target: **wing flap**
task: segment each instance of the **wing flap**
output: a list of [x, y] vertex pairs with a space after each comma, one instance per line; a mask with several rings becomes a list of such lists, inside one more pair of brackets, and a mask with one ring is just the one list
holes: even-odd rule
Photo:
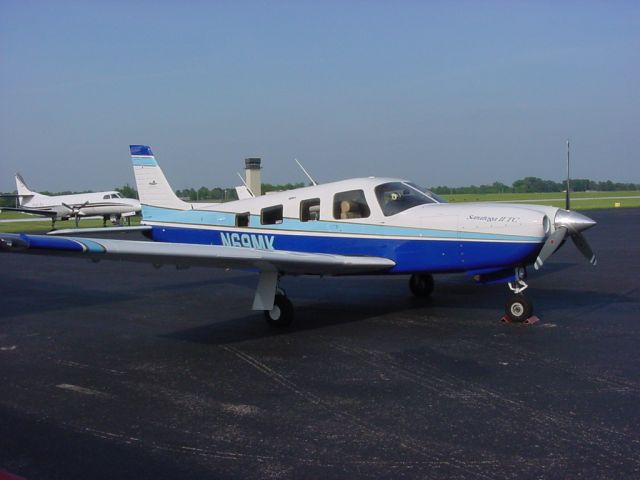
[[388, 270], [396, 264], [391, 260], [379, 257], [354, 256], [274, 250], [267, 250], [239, 247], [158, 242], [130, 240], [101, 239], [19, 234], [0, 234], [0, 250], [11, 252], [88, 257], [94, 260], [104, 259], [142, 262], [156, 265], [171, 264], [181, 266], [200, 266], [224, 268], [249, 269], [295, 274], [331, 275], [367, 273]]

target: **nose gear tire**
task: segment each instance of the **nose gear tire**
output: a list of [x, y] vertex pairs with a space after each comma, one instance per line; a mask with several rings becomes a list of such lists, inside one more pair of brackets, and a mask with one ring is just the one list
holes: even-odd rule
[[524, 295], [518, 294], [514, 295], [510, 296], [505, 304], [505, 315], [513, 322], [523, 322], [533, 315], [533, 305]]

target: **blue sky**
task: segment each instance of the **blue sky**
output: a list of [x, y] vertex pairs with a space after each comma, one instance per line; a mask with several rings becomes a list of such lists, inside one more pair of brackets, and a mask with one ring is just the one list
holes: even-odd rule
[[640, 182], [640, 2], [592, 1], [535, 2], [451, 1], [231, 2], [113, 1], [105, 2], [0, 0], [0, 191], [14, 190], [13, 174], [18, 170], [35, 190], [109, 189], [132, 181], [128, 144], [150, 144], [174, 188], [235, 185], [245, 157], [262, 156], [265, 182], [305, 181], [292, 159], [298, 158], [320, 182], [365, 175], [401, 176], [428, 186], [512, 182], [527, 175], [559, 180], [564, 176], [565, 140], [571, 138], [573, 177]]

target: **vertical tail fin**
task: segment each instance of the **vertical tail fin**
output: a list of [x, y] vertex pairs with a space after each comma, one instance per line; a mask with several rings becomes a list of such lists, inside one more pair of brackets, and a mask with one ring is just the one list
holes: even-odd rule
[[26, 196], [30, 195], [34, 195], [35, 192], [31, 191], [27, 186], [26, 183], [20, 173], [16, 173], [15, 178], [16, 183], [16, 187], [18, 195], [22, 195]]
[[41, 196], [41, 194], [32, 191], [27, 187], [26, 183], [20, 173], [16, 173], [15, 178], [17, 194], [18, 194], [18, 203], [21, 207], [27, 203], [36, 196]]
[[183, 210], [191, 209], [191, 205], [179, 199], [175, 194], [158, 164], [149, 146], [139, 145], [130, 145], [130, 149], [136, 184], [140, 201], [144, 205]]

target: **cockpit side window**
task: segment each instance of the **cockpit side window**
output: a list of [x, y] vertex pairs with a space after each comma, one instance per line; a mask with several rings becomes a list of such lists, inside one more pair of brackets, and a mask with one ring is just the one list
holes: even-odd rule
[[333, 209], [334, 213], [334, 218], [341, 219], [366, 218], [370, 216], [370, 209], [366, 201], [363, 190], [353, 190], [351, 191], [341, 192], [334, 195], [334, 205]]
[[412, 185], [399, 182], [391, 182], [379, 185], [375, 189], [376, 197], [385, 216], [392, 216], [413, 207], [424, 204], [437, 203], [436, 201]]

